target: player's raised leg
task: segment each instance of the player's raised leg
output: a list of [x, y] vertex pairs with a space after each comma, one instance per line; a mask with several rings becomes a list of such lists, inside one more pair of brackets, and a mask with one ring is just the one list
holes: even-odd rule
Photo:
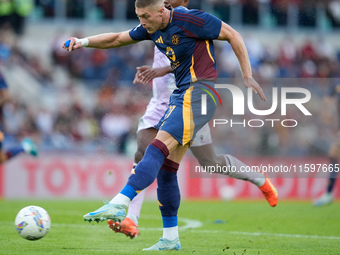
[[97, 210], [84, 215], [85, 221], [101, 221], [106, 219], [110, 219], [118, 221], [122, 221], [126, 216], [126, 209], [135, 196], [144, 189], [151, 185], [156, 178], [161, 167], [165, 159], [171, 151], [175, 150], [179, 143], [168, 133], [162, 130], [157, 133], [157, 137], [153, 141], [146, 149], [144, 157], [137, 165], [134, 172], [130, 176], [127, 183], [119, 194], [118, 194], [109, 202]]
[[[212, 145], [210, 144], [204, 146], [191, 148], [192, 152], [199, 161], [202, 166], [216, 166], [216, 165], [229, 167], [234, 167], [238, 170], [234, 171], [224, 172], [220, 172], [220, 174], [226, 175], [232, 178], [248, 181], [258, 186], [268, 202], [272, 207], [276, 206], [278, 202], [278, 194], [276, 189], [271, 182], [269, 177], [261, 173], [240, 171], [241, 167], [247, 165], [231, 155], [223, 154], [225, 155], [216, 155], [213, 151]], [[208, 156], [213, 156], [211, 158]]]
[[208, 125], [204, 125], [201, 130], [199, 130], [193, 143], [190, 149], [199, 162], [200, 165], [204, 167], [213, 166], [217, 166], [226, 167], [226, 169], [231, 169], [232, 166], [237, 171], [232, 171], [224, 172], [222, 171], [217, 173], [229, 176], [229, 177], [246, 181], [248, 181], [258, 186], [271, 206], [273, 207], [277, 205], [278, 201], [278, 196], [277, 192], [275, 188], [272, 184], [268, 176], [261, 173], [240, 171], [247, 165], [235, 157], [231, 155], [226, 154], [222, 155], [216, 155], [212, 146], [212, 143], [210, 129]]
[[[138, 228], [138, 222], [143, 201], [144, 200], [145, 190], [143, 190], [132, 200], [129, 206], [127, 215], [125, 219], [121, 222], [110, 220], [108, 221], [108, 225], [111, 229], [117, 233], [122, 233], [131, 238], [137, 237], [139, 233]], [[150, 126], [147, 123], [147, 128], [144, 129], [145, 118], [148, 116], [148, 110], [145, 115], [141, 119], [140, 123], [138, 127], [137, 136], [137, 150], [135, 154], [134, 161], [134, 165], [141, 161], [144, 155], [145, 151], [147, 147], [155, 138], [157, 134], [157, 129], [148, 127]]]

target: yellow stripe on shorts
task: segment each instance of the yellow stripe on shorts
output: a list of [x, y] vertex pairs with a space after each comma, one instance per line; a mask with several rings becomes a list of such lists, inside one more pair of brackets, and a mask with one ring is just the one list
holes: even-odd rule
[[185, 93], [183, 103], [183, 132], [182, 145], [184, 145], [190, 142], [191, 138], [192, 138], [195, 125], [193, 119], [193, 114], [191, 104], [191, 98], [193, 87], [192, 85], [191, 87], [189, 87]]

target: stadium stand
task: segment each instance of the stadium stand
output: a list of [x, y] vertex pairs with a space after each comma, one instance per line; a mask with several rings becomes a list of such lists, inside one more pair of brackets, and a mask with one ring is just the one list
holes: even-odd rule
[[[61, 43], [71, 35], [83, 36], [121, 29], [123, 25], [127, 30], [138, 24], [137, 19], [128, 11], [132, 1], [91, 1], [67, 1], [67, 5], [60, 5], [63, 1], [47, 1], [37, 0], [23, 36], [19, 37], [7, 26], [3, 26], [0, 35], [0, 58], [7, 61], [2, 66], [14, 96], [12, 101], [5, 108], [5, 128], [10, 138], [16, 140], [26, 135], [32, 135], [36, 137], [42, 150], [104, 151], [126, 153], [130, 142], [134, 143], [136, 124], [151, 95], [151, 86], [132, 85], [136, 66], [152, 63], [153, 44], [145, 43], [108, 51], [85, 49], [67, 55], [61, 48]], [[339, 18], [335, 10], [340, 7], [333, 1], [318, 1], [323, 12], [316, 8], [306, 8], [304, 1], [279, 1], [225, 1], [212, 0], [208, 1], [194, 1], [194, 7], [211, 10], [218, 16], [240, 28], [249, 52], [255, 77], [260, 80], [276, 78], [285, 79], [314, 78], [314, 83], [302, 84], [313, 93], [313, 105], [308, 106], [313, 112], [313, 117], [302, 121], [303, 125], [289, 131], [279, 125], [273, 128], [256, 129], [252, 128], [247, 129], [252, 137], [245, 148], [242, 142], [248, 140], [250, 136], [245, 136], [243, 129], [228, 129], [221, 127], [213, 134], [218, 150], [227, 150], [234, 154], [253, 155], [255, 150], [258, 155], [326, 155], [336, 124], [322, 118], [321, 107], [323, 95], [327, 95], [327, 85], [321, 82], [327, 78], [339, 77], [340, 47], [335, 34], [330, 32], [339, 27]], [[217, 44], [217, 55], [220, 77], [231, 79], [241, 76], [231, 49], [227, 44]], [[238, 9], [242, 17], [239, 21], [231, 14]], [[267, 94], [271, 94], [271, 86], [262, 84]], [[290, 118], [299, 118], [296, 113], [290, 112]], [[229, 110], [222, 107], [217, 112], [224, 112]], [[324, 130], [323, 136], [319, 136], [320, 130]], [[118, 12], [117, 7], [126, 12]], [[287, 29], [292, 32], [288, 36]], [[299, 14], [296, 18], [293, 13]]]

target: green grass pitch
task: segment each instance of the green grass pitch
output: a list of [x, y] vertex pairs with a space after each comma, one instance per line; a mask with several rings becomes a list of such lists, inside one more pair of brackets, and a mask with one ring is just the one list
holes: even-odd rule
[[[0, 254], [73, 254], [144, 254], [148, 253], [209, 254], [251, 255], [284, 254], [306, 254], [310, 255], [331, 254], [340, 254], [340, 203], [336, 202], [329, 206], [318, 208], [313, 207], [310, 201], [280, 201], [276, 208], [272, 208], [264, 201], [235, 201], [231, 202], [217, 201], [183, 201], [179, 212], [180, 236], [182, 251], [171, 251], [143, 252], [142, 249], [153, 245], [162, 234], [162, 222], [156, 201], [144, 203], [140, 221], [140, 236], [132, 240], [121, 234], [115, 234], [106, 226], [106, 222], [89, 224], [83, 221], [82, 216], [86, 213], [94, 210], [102, 205], [102, 201], [38, 200], [0, 200]], [[43, 238], [37, 241], [28, 241], [19, 236], [14, 226], [14, 220], [17, 213], [20, 209], [29, 205], [37, 205], [46, 209], [50, 214], [52, 221], [50, 232]]]

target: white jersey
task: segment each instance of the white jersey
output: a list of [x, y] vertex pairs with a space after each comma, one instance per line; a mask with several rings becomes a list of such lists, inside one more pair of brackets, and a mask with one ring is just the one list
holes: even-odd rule
[[[153, 98], [160, 102], [161, 103], [166, 102], [167, 104], [169, 103], [169, 99], [172, 93], [176, 88], [175, 78], [173, 73], [172, 73], [167, 74], [166, 76], [154, 78], [152, 82], [153, 84]], [[166, 56], [161, 52], [160, 52], [156, 46], [154, 48], [154, 59], [152, 67], [154, 68], [158, 68], [168, 66], [170, 66], [170, 62]]]

